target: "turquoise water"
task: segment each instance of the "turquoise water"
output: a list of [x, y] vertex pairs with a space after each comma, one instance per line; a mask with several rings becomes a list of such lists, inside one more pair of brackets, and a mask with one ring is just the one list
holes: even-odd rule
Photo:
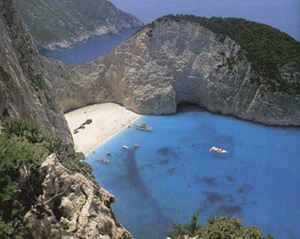
[[[175, 115], [165, 116], [145, 116], [138, 120], [153, 126], [154, 130], [150, 132], [136, 131], [133, 126], [126, 129], [108, 141], [89, 156], [87, 160], [94, 168], [94, 172], [98, 181], [110, 192], [117, 196], [117, 202], [112, 206], [118, 220], [132, 232], [135, 239], [162, 239], [171, 228], [171, 222], [187, 223], [193, 213], [201, 210], [201, 222], [203, 223], [210, 217], [218, 215], [225, 215], [242, 217], [246, 225], [256, 225], [261, 228], [264, 234], [270, 233], [281, 239], [295, 239], [300, 237], [300, 186], [300, 129], [268, 127], [234, 119], [229, 117], [215, 115], [195, 108], [185, 108]], [[229, 155], [219, 155], [208, 153], [211, 146], [219, 147], [229, 150]], [[107, 152], [112, 152], [109, 164], [104, 164], [94, 161], [99, 157], [105, 157]], [[136, 143], [142, 145], [137, 149], [132, 148], [128, 150], [121, 149], [122, 145], [132, 146]]]
[[[300, 129], [267, 127], [227, 117], [214, 115], [194, 108], [190, 108], [171, 116], [145, 116], [139, 121], [148, 123], [155, 128], [152, 132], [137, 131], [133, 127], [126, 129], [97, 149], [95, 153], [90, 155], [87, 160], [94, 168], [94, 172], [100, 184], [118, 197], [113, 207], [118, 220], [132, 232], [135, 239], [164, 239], [167, 232], [171, 230], [171, 222], [187, 223], [194, 212], [201, 211], [201, 222], [205, 223], [208, 218], [218, 215], [238, 216], [243, 218], [246, 225], [257, 225], [266, 234], [271, 233], [278, 239], [300, 239], [300, 172]], [[140, 1], [134, 0], [113, 0], [120, 8], [135, 14], [147, 23], [162, 15], [172, 13], [181, 13], [208, 16], [238, 16], [272, 25], [290, 34], [299, 40], [300, 16], [299, 0], [257, 0], [253, 1], [243, 0], [212, 0], [208, 1], [188, 0], [183, 5], [181, 0], [144, 0]], [[68, 49], [53, 51], [41, 51], [43, 55], [52, 57], [71, 64], [87, 62], [97, 57], [105, 55], [115, 46], [133, 34], [138, 29], [131, 29], [120, 34], [97, 37]], [[208, 152], [211, 146], [215, 146], [230, 150], [228, 155], [215, 155]], [[108, 165], [95, 162], [96, 158], [106, 156], [107, 151], [113, 154]], [[125, 150], [120, 147], [125, 144], [131, 146], [137, 142], [142, 146], [137, 149]]]

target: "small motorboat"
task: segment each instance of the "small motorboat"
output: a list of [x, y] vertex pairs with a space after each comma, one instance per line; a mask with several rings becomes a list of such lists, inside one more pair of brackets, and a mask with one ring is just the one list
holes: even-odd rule
[[134, 148], [139, 148], [141, 146], [138, 144], [134, 144]]
[[108, 151], [107, 156], [111, 156], [113, 155], [109, 152]]
[[145, 123], [141, 124], [136, 124], [135, 127], [137, 130], [150, 131], [153, 129], [152, 127]]
[[123, 145], [122, 148], [127, 150], [131, 148], [130, 147], [126, 145]]
[[98, 162], [105, 163], [107, 163], [110, 161], [108, 159], [104, 158], [100, 158], [95, 160]]
[[229, 152], [227, 150], [216, 147], [215, 148], [214, 146], [210, 148], [209, 152], [212, 153], [212, 152], [215, 153], [224, 154], [228, 154]]

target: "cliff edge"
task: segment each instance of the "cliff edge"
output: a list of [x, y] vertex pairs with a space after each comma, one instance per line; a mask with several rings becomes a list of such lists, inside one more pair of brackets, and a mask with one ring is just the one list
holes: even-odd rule
[[65, 112], [93, 103], [116, 102], [140, 114], [170, 114], [176, 112], [178, 103], [186, 102], [193, 103], [210, 111], [268, 125], [287, 125], [300, 126], [300, 43], [278, 30], [268, 26], [242, 19], [226, 18], [202, 18], [191, 16], [166, 16], [146, 26], [129, 39], [119, 45], [106, 56], [89, 63], [76, 66], [68, 65], [53, 59], [45, 59], [45, 65], [56, 88], [60, 105]]
[[45, 71], [33, 42], [32, 38], [15, 8], [14, 0], [1, 0], [0, 3], [0, 93], [0, 118], [21, 118], [35, 121], [50, 133], [57, 135], [67, 143], [72, 143], [72, 138], [62, 112], [58, 105], [56, 95]]
[[[111, 209], [110, 205], [115, 201], [115, 197], [96, 184], [79, 173], [74, 173], [62, 166], [55, 155], [50, 155], [43, 163], [39, 169], [39, 179], [42, 186], [42, 192], [38, 199], [42, 202], [48, 202], [43, 205], [43, 210], [40, 209], [38, 204], [34, 206], [25, 214], [25, 229], [23, 233], [25, 238], [40, 239], [60, 238], [65, 239], [78, 239], [82, 238], [95, 239], [128, 239], [132, 238], [128, 231], [115, 221], [115, 217]], [[60, 194], [57, 198], [54, 197]]]

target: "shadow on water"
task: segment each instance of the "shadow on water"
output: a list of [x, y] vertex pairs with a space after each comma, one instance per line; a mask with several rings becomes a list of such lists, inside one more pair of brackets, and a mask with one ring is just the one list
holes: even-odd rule
[[[152, 195], [151, 193], [145, 185], [140, 174], [136, 161], [136, 157], [135, 154], [137, 149], [129, 149], [126, 153], [124, 160], [125, 164], [125, 176], [124, 180], [126, 180], [136, 193], [141, 203], [145, 208], [141, 208], [141, 212], [145, 213], [146, 210], [152, 212], [148, 214], [148, 218], [144, 218], [148, 221], [149, 230], [155, 227], [151, 227], [152, 223], [156, 225], [155, 228], [161, 228], [165, 233], [166, 229], [172, 229], [171, 225], [172, 221], [165, 216], [158, 203], [158, 198]], [[144, 233], [142, 237], [143, 238], [152, 239], [154, 235], [149, 235], [148, 234], [149, 238]], [[139, 233], [134, 233], [137, 235]]]
[[[235, 120], [222, 116], [217, 117], [209, 113], [200, 113], [188, 111], [184, 113], [180, 112], [175, 116], [153, 117], [148, 116], [143, 119], [155, 129], [151, 134], [144, 134], [138, 131], [126, 131], [126, 144], [137, 142], [142, 146], [138, 149], [126, 150], [120, 150], [119, 145], [123, 145], [124, 135], [117, 136], [108, 146], [113, 147], [118, 146], [111, 164], [101, 167], [97, 173], [101, 179], [107, 177], [106, 182], [109, 190], [117, 196], [117, 201], [113, 208], [120, 222], [133, 234], [135, 239], [144, 239], [165, 238], [166, 233], [171, 230], [170, 219], [183, 224], [189, 221], [191, 215], [201, 208], [202, 218], [200, 222], [205, 223], [208, 218], [224, 215], [241, 217], [246, 225], [256, 225], [266, 234], [274, 234], [275, 238], [290, 239], [298, 233], [298, 225], [300, 214], [298, 203], [300, 194], [298, 189], [299, 175], [299, 130], [282, 128], [278, 129]], [[213, 146], [224, 148], [230, 152], [225, 155], [211, 154], [208, 149]], [[103, 152], [115, 152], [110, 148], [103, 148]]]

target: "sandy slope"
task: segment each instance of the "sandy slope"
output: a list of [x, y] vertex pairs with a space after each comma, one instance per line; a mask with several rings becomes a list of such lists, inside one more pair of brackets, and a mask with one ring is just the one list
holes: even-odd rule
[[[65, 114], [66, 119], [72, 133], [75, 144], [76, 150], [82, 152], [87, 155], [97, 148], [99, 145], [112, 136], [119, 132], [141, 116], [128, 110], [121, 106], [117, 104], [109, 103], [104, 103], [85, 107]], [[74, 135], [74, 130], [88, 119], [92, 119], [94, 121], [90, 124], [85, 126], [85, 129], [79, 129], [78, 133]]]

